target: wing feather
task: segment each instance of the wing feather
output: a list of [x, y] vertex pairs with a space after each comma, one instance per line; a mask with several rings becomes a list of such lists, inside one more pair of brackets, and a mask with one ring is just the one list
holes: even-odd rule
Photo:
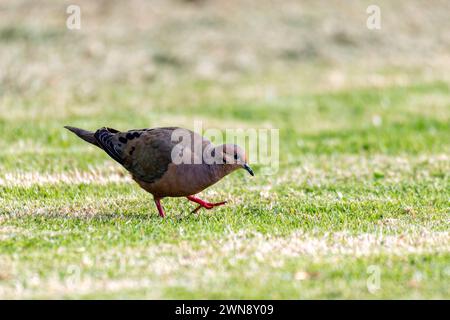
[[[170, 163], [172, 163], [172, 153], [173, 147], [179, 143], [179, 141], [172, 141], [172, 134], [174, 130], [181, 129], [176, 127], [166, 127], [150, 129], [132, 130], [125, 132], [120, 132], [116, 130], [107, 128], [102, 128], [96, 131], [95, 136], [98, 143], [109, 156], [122, 165], [136, 178], [144, 182], [152, 183], [162, 177], [167, 170]], [[202, 139], [203, 146], [211, 143], [195, 133], [191, 131], [187, 130], [192, 137], [196, 136]]]
[[117, 141], [116, 136], [118, 133], [113, 133], [106, 128], [101, 128], [95, 132], [94, 136], [99, 144], [108, 155], [122, 165], [123, 163], [122, 153], [118, 145], [116, 139]]

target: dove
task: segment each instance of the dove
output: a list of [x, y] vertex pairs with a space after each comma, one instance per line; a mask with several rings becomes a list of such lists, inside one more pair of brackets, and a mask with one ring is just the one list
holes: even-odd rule
[[153, 195], [154, 201], [160, 216], [164, 219], [165, 213], [160, 200], [167, 197], [185, 197], [189, 200], [198, 204], [197, 208], [191, 212], [195, 213], [202, 208], [209, 209], [226, 204], [226, 201], [212, 203], [202, 200], [195, 195], [238, 169], [244, 169], [254, 177], [254, 173], [250, 167], [244, 150], [235, 144], [226, 144], [215, 146], [209, 140], [190, 130], [177, 127], [166, 127], [130, 130], [122, 132], [111, 128], [104, 127], [94, 132], [70, 126], [64, 126], [69, 130], [85, 141], [98, 147], [104, 151], [113, 159], [124, 167], [131, 175], [134, 181], [143, 189]]

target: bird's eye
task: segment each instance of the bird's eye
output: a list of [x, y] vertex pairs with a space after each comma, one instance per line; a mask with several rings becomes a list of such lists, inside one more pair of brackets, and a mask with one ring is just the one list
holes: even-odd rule
[[237, 160], [238, 160], [239, 156], [238, 158], [238, 154], [234, 154], [234, 159]]

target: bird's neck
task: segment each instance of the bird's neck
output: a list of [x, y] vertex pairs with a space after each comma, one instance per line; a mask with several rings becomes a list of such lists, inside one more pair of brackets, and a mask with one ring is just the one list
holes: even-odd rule
[[227, 164], [213, 164], [209, 166], [211, 174], [214, 180], [218, 181], [224, 177], [237, 169], [237, 167], [233, 165]]

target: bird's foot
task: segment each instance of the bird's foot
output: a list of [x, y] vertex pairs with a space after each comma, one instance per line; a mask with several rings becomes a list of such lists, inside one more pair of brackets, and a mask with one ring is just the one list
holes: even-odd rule
[[204, 208], [208, 210], [212, 209], [214, 207], [223, 205], [227, 203], [227, 201], [220, 202], [216, 203], [211, 203], [198, 198], [193, 196], [188, 196], [187, 199], [194, 202], [199, 204], [199, 206], [191, 212], [194, 213], [195, 213], [202, 208]]

